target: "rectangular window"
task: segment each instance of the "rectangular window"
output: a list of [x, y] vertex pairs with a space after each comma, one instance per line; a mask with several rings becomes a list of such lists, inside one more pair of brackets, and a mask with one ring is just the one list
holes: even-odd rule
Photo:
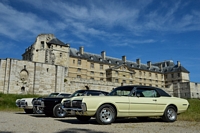
[[142, 72], [140, 71], [139, 70], [139, 75], [142, 76]]
[[91, 71], [90, 74], [93, 75], [94, 75], [94, 71]]
[[91, 63], [90, 66], [90, 68], [94, 68], [94, 63]]
[[73, 60], [73, 64], [75, 64], [75, 60]]
[[118, 83], [119, 82], [118, 79], [115, 79], [115, 83]]
[[79, 58], [78, 63], [78, 65], [81, 65], [81, 60]]
[[100, 76], [103, 76], [103, 73], [100, 73]]
[[76, 70], [79, 72], [81, 72], [81, 69], [79, 68]]
[[44, 48], [44, 41], [41, 41], [41, 48]]
[[178, 73], [178, 77], [180, 77], [180, 73]]
[[81, 78], [81, 75], [77, 75], [77, 78]]
[[120, 74], [117, 72], [119, 71], [114, 71], [116, 72], [116, 75]]
[[171, 74], [171, 77], [174, 78], [174, 74]]
[[103, 70], [103, 65], [100, 65], [100, 70]]

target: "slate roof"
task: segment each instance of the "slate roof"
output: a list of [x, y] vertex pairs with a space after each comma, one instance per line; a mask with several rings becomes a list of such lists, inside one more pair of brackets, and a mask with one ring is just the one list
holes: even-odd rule
[[[139, 66], [136, 62], [128, 61], [125, 62], [121, 59], [115, 58], [106, 56], [105, 60], [103, 59], [101, 55], [85, 52], [82, 54], [80, 54], [79, 50], [78, 50], [74, 48], [70, 48], [70, 56], [73, 57], [79, 58], [81, 59], [85, 59], [92, 62], [97, 62], [101, 64], [106, 64], [110, 65], [119, 66], [125, 63], [127, 67], [131, 68], [144, 70], [149, 71], [161, 73], [179, 72], [184, 72], [188, 73], [190, 72], [183, 67], [184, 66], [179, 66], [175, 65], [173, 61], [170, 60], [156, 63], [152, 64], [150, 68], [147, 64], [142, 64], [141, 62]], [[162, 66], [162, 69], [159, 67]]]
[[46, 43], [49, 44], [55, 44], [63, 46], [65, 46], [67, 45], [63, 43], [63, 42], [56, 38], [54, 38], [50, 41]]

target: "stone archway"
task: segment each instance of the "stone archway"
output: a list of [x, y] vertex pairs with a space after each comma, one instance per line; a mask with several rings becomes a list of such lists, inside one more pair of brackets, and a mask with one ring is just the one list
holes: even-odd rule
[[21, 88], [21, 92], [25, 92], [25, 87], [23, 85]]

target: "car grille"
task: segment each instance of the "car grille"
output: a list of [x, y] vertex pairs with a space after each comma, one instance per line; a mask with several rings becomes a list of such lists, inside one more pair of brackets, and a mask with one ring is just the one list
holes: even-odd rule
[[73, 100], [72, 103], [72, 107], [75, 108], [81, 108], [82, 102], [82, 100]]
[[27, 105], [25, 101], [26, 100], [22, 100], [20, 103], [21, 106], [26, 106]]
[[82, 100], [77, 100], [69, 101], [71, 100], [67, 100], [63, 102], [63, 106], [66, 108], [81, 108], [82, 102]]
[[18, 107], [22, 107], [27, 106], [27, 102], [26, 104], [25, 100], [18, 100], [16, 103], [16, 104]]
[[35, 102], [34, 100], [32, 104], [35, 106], [41, 105], [39, 106], [43, 105], [43, 101], [41, 100], [35, 100]]
[[67, 100], [63, 102], [63, 106], [66, 108], [70, 108], [71, 106], [71, 101], [69, 100]]

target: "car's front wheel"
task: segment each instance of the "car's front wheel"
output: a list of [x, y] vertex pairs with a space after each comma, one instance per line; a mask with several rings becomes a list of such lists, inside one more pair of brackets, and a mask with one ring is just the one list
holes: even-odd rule
[[61, 103], [60, 103], [56, 105], [55, 105], [53, 109], [53, 113], [54, 117], [58, 118], [62, 118], [66, 117], [67, 114], [68, 113], [61, 108]]
[[112, 105], [108, 104], [103, 104], [105, 105], [100, 106], [97, 111], [96, 114], [96, 121], [100, 124], [107, 125], [105, 124], [110, 124], [115, 121], [116, 116], [116, 112]]
[[165, 111], [163, 117], [162, 117], [164, 121], [168, 122], [172, 122], [176, 121], [177, 117], [177, 113], [175, 107], [171, 106], [168, 106]]
[[36, 114], [43, 114], [43, 108], [42, 107], [38, 107], [34, 106], [33, 108], [33, 112]]

